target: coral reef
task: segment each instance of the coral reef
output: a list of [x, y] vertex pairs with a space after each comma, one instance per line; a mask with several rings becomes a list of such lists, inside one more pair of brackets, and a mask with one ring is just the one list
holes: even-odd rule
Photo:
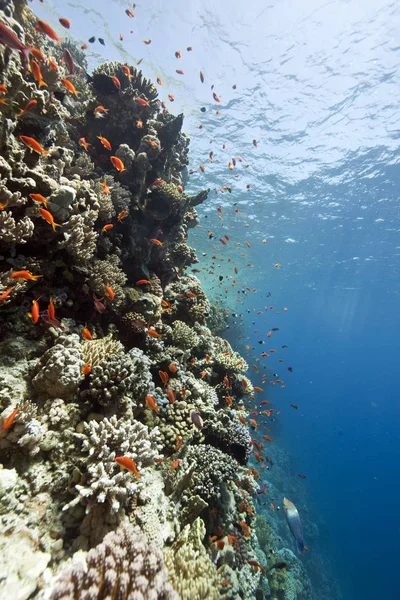
[[[227, 342], [210, 330], [224, 327], [224, 311], [209, 301], [198, 278], [187, 272], [197, 261], [195, 250], [187, 244], [188, 230], [198, 224], [196, 206], [208, 199], [208, 189], [192, 194], [182, 186], [188, 161], [189, 139], [182, 131], [183, 115], [171, 115], [159, 100], [157, 88], [135, 67], [117, 62], [101, 64], [90, 74], [83, 51], [70, 40], [59, 44], [43, 35], [30, 8], [21, 1], [0, 4], [0, 20], [17, 35], [24, 53], [0, 45], [1, 82], [6, 90], [0, 99], [0, 375], [1, 383], [0, 570], [8, 597], [43, 600], [104, 598], [149, 599], [249, 599], [259, 590], [269, 590], [279, 598], [303, 598], [307, 587], [299, 565], [287, 577], [286, 590], [267, 570], [266, 534], [257, 539], [254, 529], [258, 470], [248, 466], [253, 442], [247, 427], [248, 400], [255, 391], [245, 373], [249, 365]], [[46, 55], [39, 61], [43, 86], [25, 63], [28, 47]], [[67, 63], [74, 60], [75, 75], [69, 73]], [[12, 560], [17, 552], [21, 558], [18, 570]]]

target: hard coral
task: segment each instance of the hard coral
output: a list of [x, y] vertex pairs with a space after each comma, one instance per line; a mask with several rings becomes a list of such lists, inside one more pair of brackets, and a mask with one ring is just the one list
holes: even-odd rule
[[108, 600], [113, 597], [122, 600], [179, 600], [179, 596], [168, 581], [168, 572], [164, 566], [162, 554], [159, 550], [149, 544], [147, 537], [142, 533], [138, 527], [133, 527], [126, 519], [117, 530], [106, 535], [103, 542], [88, 552], [83, 563], [75, 560], [71, 567], [62, 572], [54, 589], [51, 594], [51, 600]]

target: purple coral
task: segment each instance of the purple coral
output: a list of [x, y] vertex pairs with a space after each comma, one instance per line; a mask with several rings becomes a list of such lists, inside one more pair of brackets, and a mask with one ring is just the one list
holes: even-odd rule
[[115, 532], [111, 532], [105, 536], [103, 542], [87, 553], [86, 558], [86, 564], [75, 562], [61, 573], [55, 588], [51, 595], [51, 600], [104, 600], [112, 598], [116, 600], [180, 600], [179, 596], [168, 581], [168, 572], [164, 565], [162, 553], [157, 549], [149, 545], [146, 535], [138, 528], [125, 521]]

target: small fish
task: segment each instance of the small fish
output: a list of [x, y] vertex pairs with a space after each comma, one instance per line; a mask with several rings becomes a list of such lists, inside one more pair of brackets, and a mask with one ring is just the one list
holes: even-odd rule
[[170, 403], [171, 404], [175, 404], [176, 400], [174, 393], [169, 387], [166, 391], [166, 394]]
[[62, 26], [67, 29], [70, 29], [71, 23], [68, 19], [62, 17], [58, 19], [60, 20], [59, 21]]
[[179, 59], [183, 58], [182, 57], [182, 54], [180, 50], [176, 50], [178, 51], [175, 51], [175, 57]]
[[103, 189], [103, 193], [106, 195], [110, 192], [110, 188], [105, 180], [104, 182], [100, 182], [100, 186], [101, 185]]
[[242, 529], [243, 533], [245, 537], [250, 537], [250, 529], [248, 525], [243, 521], [239, 522], [239, 524]]
[[88, 48], [87, 44], [84, 44], [81, 46], [81, 50], [86, 50]]
[[257, 140], [255, 139], [253, 139], [252, 144], [253, 142], [253, 146], [257, 147]]
[[104, 137], [102, 136], [97, 136], [101, 143], [107, 150], [111, 151], [112, 149], [110, 142]]
[[66, 67], [68, 72], [71, 76], [75, 74], [75, 69], [74, 60], [72, 55], [68, 49], [64, 47], [63, 52], [63, 57], [62, 61]]
[[11, 293], [13, 289], [14, 288], [9, 288], [1, 294], [0, 295], [0, 301], [6, 300]]
[[23, 281], [30, 280], [35, 281], [44, 276], [42, 275], [33, 275], [27, 270], [22, 270], [18, 271], [14, 271], [10, 276], [11, 279], [15, 279], [19, 281]]
[[142, 40], [143, 43], [147, 45], [150, 45], [152, 40], [150, 39], [145, 39], [147, 40]]
[[178, 367], [174, 364], [171, 363], [168, 367], [168, 369], [169, 369], [171, 373], [176, 373], [178, 371]]
[[111, 78], [115, 86], [119, 89], [121, 89], [121, 84], [118, 78], [117, 78], [114, 74]]
[[175, 99], [173, 95], [172, 94], [168, 94], [168, 99], [172, 102], [174, 102]]
[[123, 72], [128, 79], [131, 80], [133, 76], [130, 71], [130, 70], [129, 66], [125, 65], [124, 65], [121, 67]]
[[69, 92], [67, 93], [77, 96], [82, 92], [77, 91], [75, 87], [68, 79], [62, 78], [61, 77], [60, 81], [66, 89]]
[[93, 340], [93, 337], [90, 331], [87, 326], [86, 324], [85, 326], [82, 330], [82, 337], [85, 339], [90, 341]]
[[275, 511], [275, 507], [273, 503], [272, 504], [271, 502], [270, 507], [273, 512]]
[[32, 110], [35, 108], [36, 108], [38, 101], [34, 99], [33, 99], [26, 104], [24, 108], [20, 109], [16, 116], [19, 117], [20, 117], [27, 112]]
[[300, 408], [298, 406], [294, 404], [290, 404], [291, 407], [297, 410]]
[[47, 202], [46, 198], [42, 195], [37, 193], [32, 193], [28, 196], [34, 201], [44, 205], [46, 208], [47, 206]]
[[7, 26], [2, 22], [0, 22], [0, 44], [4, 45], [13, 50], [21, 53], [25, 71], [28, 64], [29, 58], [30, 49], [22, 44], [22, 43], [12, 29]]
[[136, 280], [136, 285], [146, 285], [152, 283], [149, 280], [145, 279], [141, 279], [137, 281]]
[[11, 427], [11, 426], [14, 422], [17, 415], [23, 408], [27, 407], [29, 403], [25, 403], [16, 407], [10, 415], [6, 418], [0, 431], [0, 433], [2, 433]]
[[19, 138], [28, 148], [37, 153], [46, 155], [48, 152], [48, 150], [45, 150], [34, 138], [26, 136], [20, 135]]
[[148, 335], [154, 338], [158, 338], [161, 337], [161, 334], [160, 334], [156, 331], [152, 329], [147, 329], [146, 332]]
[[302, 479], [307, 479], [307, 477], [303, 474], [298, 474], [298, 477]]
[[94, 43], [96, 39], [95, 35], [94, 37], [93, 35], [92, 37], [88, 39], [89, 43]]
[[81, 138], [80, 137], [78, 142], [80, 146], [84, 148], [86, 152], [88, 152], [88, 148], [91, 147], [91, 144], [88, 143], [84, 137]]
[[263, 392], [263, 388], [262, 388], [258, 386], [254, 386], [254, 390], [257, 392]]
[[50, 320], [56, 319], [55, 318], [55, 307], [54, 302], [52, 298], [50, 298], [48, 308], [47, 315]]
[[136, 464], [133, 459], [130, 458], [125, 456], [120, 456], [115, 458], [115, 462], [120, 466], [121, 470], [125, 469], [131, 472], [135, 475], [136, 479], [140, 479], [140, 474], [137, 468]]
[[57, 64], [53, 59], [49, 57], [48, 60], [49, 65], [57, 74], [59, 71], [59, 69]]
[[176, 433], [177, 446], [176, 444], [175, 451], [178, 451], [181, 447], [183, 444], [183, 439], [177, 434]]
[[122, 160], [115, 156], [111, 156], [110, 159], [111, 162], [114, 167], [120, 172], [126, 171], [126, 170], [122, 161]]
[[35, 26], [35, 30], [42, 34], [46, 35], [51, 39], [55, 41], [61, 46], [61, 39], [49, 25], [43, 21], [38, 19], [36, 24]]
[[129, 18], [133, 18], [135, 17], [135, 13], [129, 8], [125, 9], [125, 12]]
[[143, 127], [143, 121], [140, 119], [139, 118], [136, 122], [136, 124], [137, 128], [142, 129]]
[[163, 242], [160, 241], [160, 240], [153, 238], [151, 238], [150, 241], [154, 244], [158, 246], [163, 246]]
[[93, 293], [93, 298], [95, 311], [99, 312], [100, 314], [104, 312], [106, 309], [106, 307], [103, 302], [102, 303], [103, 298], [97, 298]]
[[163, 85], [162, 82], [161, 78], [157, 77], [157, 81], [156, 79], [158, 85], [162, 86]]
[[140, 106], [149, 106], [149, 101], [139, 97], [135, 97], [134, 99], [133, 97], [133, 101]]
[[90, 374], [91, 370], [91, 367], [89, 362], [87, 362], [81, 369], [81, 373], [86, 376]]
[[99, 37], [98, 39], [100, 44], [104, 46], [106, 46], [106, 44], [104, 40], [104, 39]]
[[52, 226], [54, 232], [55, 230], [56, 232], [56, 227], [61, 227], [61, 225], [54, 222], [54, 218], [52, 214], [47, 210], [43, 208], [38, 208], [39, 212], [41, 216], [46, 222]]
[[107, 298], [111, 301], [113, 301], [115, 297], [115, 293], [112, 287], [108, 285], [106, 285], [105, 288], [105, 294]]
[[213, 93], [213, 97], [216, 102], [220, 103], [221, 101], [218, 95], [214, 92]]
[[121, 222], [129, 215], [129, 212], [126, 210], [121, 210], [117, 217], [118, 222], [122, 223]]
[[96, 118], [101, 118], [110, 111], [102, 105], [99, 105], [94, 109], [93, 114], [94, 114]]
[[202, 430], [204, 425], [203, 420], [200, 414], [195, 412], [191, 412], [191, 419], [194, 425], [198, 430]]
[[169, 376], [167, 372], [160, 370], [159, 369], [158, 373], [161, 380], [165, 387], [169, 380]]
[[292, 373], [293, 371], [293, 369], [290, 365], [287, 370]]
[[181, 75], [185, 75], [184, 71], [182, 70], [176, 70], [176, 73]]
[[155, 411], [158, 412], [160, 407], [157, 405], [155, 400], [153, 396], [149, 395], [145, 397], [146, 403], [150, 409]]
[[101, 231], [101, 233], [105, 233], [113, 228], [115, 226], [112, 224], [108, 224], [104, 225]]
[[38, 300], [40, 299], [37, 299], [32, 301], [31, 308], [31, 312], [27, 314], [31, 320], [34, 325], [38, 322], [40, 314], [40, 310]]
[[283, 505], [288, 523], [293, 536], [295, 540], [297, 549], [301, 555], [305, 548], [302, 527], [300, 517], [298, 511], [296, 507], [291, 501], [284, 497], [283, 501]]
[[264, 439], [270, 443], [274, 443], [271, 437], [267, 435], [264, 435], [262, 436], [263, 438]]

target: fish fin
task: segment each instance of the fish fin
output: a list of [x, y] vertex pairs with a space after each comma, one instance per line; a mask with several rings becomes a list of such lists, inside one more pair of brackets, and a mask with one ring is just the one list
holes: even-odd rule
[[39, 83], [39, 88], [41, 88], [43, 86], [48, 87], [48, 84], [44, 81], [42, 79]]

